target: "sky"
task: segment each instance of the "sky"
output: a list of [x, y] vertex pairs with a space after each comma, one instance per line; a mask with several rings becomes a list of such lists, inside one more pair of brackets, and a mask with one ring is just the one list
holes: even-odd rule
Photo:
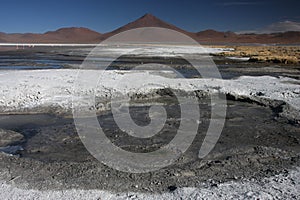
[[64, 27], [86, 27], [101, 33], [108, 32], [135, 20], [145, 14], [150, 13], [165, 21], [175, 25], [188, 31], [197, 32], [202, 30], [211, 29], [222, 31], [233, 31], [256, 30], [261, 29], [275, 23], [288, 21], [289, 22], [300, 22], [300, 0], [244, 0], [240, 1], [234, 0], [210, 0], [205, 1], [199, 0], [0, 0], [0, 32], [13, 33], [25, 33], [29, 32], [38, 33], [42, 33]]

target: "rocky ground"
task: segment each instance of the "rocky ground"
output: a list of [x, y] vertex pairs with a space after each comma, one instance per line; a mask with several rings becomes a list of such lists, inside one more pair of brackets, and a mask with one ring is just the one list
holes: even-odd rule
[[60, 199], [64, 200], [73, 199], [87, 199], [104, 200], [109, 199], [113, 200], [126, 199], [137, 199], [146, 200], [155, 199], [162, 200], [166, 199], [170, 200], [183, 199], [255, 199], [299, 199], [300, 182], [299, 179], [300, 173], [298, 168], [289, 172], [283, 172], [282, 174], [278, 175], [258, 181], [252, 180], [232, 181], [222, 184], [209, 184], [200, 186], [196, 188], [180, 188], [172, 192], [160, 194], [138, 193], [134, 192], [120, 193], [113, 193], [105, 191], [91, 190], [78, 190], [73, 189], [67, 190], [59, 190], [55, 191], [51, 190], [46, 191], [25, 189], [18, 188], [11, 182], [8, 184], [2, 181], [0, 188], [2, 198], [7, 199]]
[[[270, 108], [251, 103], [228, 101], [228, 113], [225, 126], [219, 141], [211, 154], [204, 159], [197, 158], [197, 153], [203, 139], [202, 130], [206, 130], [210, 111], [202, 105], [202, 124], [197, 137], [187, 152], [173, 165], [151, 173], [135, 174], [121, 172], [108, 167], [92, 157], [82, 144], [71, 119], [45, 115], [6, 115], [0, 117], [0, 125], [6, 129], [13, 129], [16, 136], [22, 135], [25, 137], [11, 137], [4, 140], [7, 144], [19, 145], [23, 147], [12, 155], [5, 153], [0, 154], [1, 193], [4, 198], [42, 198], [46, 196], [50, 198], [77, 199], [81, 198], [90, 199], [136, 199], [221, 198], [270, 198], [274, 197], [283, 198], [299, 198], [298, 190], [299, 182], [299, 171], [296, 167], [300, 165], [299, 144], [300, 139], [299, 126], [287, 123], [285, 119], [277, 116], [277, 111], [272, 111]], [[123, 148], [130, 151], [137, 151], [138, 144], [128, 145], [124, 136], [111, 121], [113, 117], [108, 113], [99, 115], [99, 122], [104, 122], [103, 127], [111, 141]], [[166, 141], [177, 127], [173, 125], [171, 129], [167, 127], [162, 138], [157, 138], [150, 144], [143, 142], [142, 149], [150, 149]], [[139, 113], [136, 117], [140, 120], [147, 118], [143, 113], [147, 112], [142, 107], [134, 113]], [[177, 124], [171, 120], [166, 123]], [[2, 130], [2, 132], [10, 133], [11, 131]], [[205, 106], [207, 101], [201, 101]], [[27, 124], [26, 120], [32, 122]]]

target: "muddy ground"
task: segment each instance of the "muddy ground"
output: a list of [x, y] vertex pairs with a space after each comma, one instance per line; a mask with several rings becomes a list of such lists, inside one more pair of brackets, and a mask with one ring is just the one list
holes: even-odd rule
[[[179, 158], [177, 162], [170, 166], [155, 172], [139, 174], [133, 174], [121, 172], [108, 167], [92, 157], [83, 145], [76, 131], [72, 118], [52, 115], [48, 113], [31, 115], [26, 114], [20, 115], [0, 115], [0, 128], [17, 132], [25, 136], [19, 141], [15, 141], [10, 145], [19, 147], [14, 154], [0, 153], [0, 178], [19, 187], [44, 190], [49, 189], [66, 189], [70, 188], [91, 189], [102, 189], [115, 192], [141, 191], [158, 193], [184, 187], [196, 187], [208, 185], [217, 188], [219, 183], [234, 180], [252, 179], [258, 181], [266, 177], [284, 173], [300, 165], [300, 125], [280, 116], [282, 110], [263, 105], [251, 101], [235, 100], [230, 96], [228, 103], [226, 122], [221, 137], [212, 152], [205, 159], [199, 159], [197, 155], [209, 123], [210, 113], [209, 99], [199, 99], [199, 105], [201, 109], [201, 123], [195, 140], [186, 153]], [[138, 140], [129, 137], [118, 129], [110, 112], [101, 113], [98, 117], [99, 122], [103, 127], [108, 138], [115, 144], [128, 151], [137, 152], [147, 152], [155, 150], [169, 142], [175, 135], [180, 122], [180, 114], [177, 103], [173, 98], [165, 101], [165, 106], [168, 112], [168, 121], [160, 134], [148, 140]], [[30, 50], [22, 52], [1, 52], [2, 59], [9, 55], [8, 59], [15, 58], [14, 66], [24, 67], [28, 70], [43, 67], [50, 68], [78, 68], [83, 59], [82, 52], [73, 49], [61, 52], [56, 49], [45, 54], [44, 48], [34, 52]], [[285, 76], [300, 79], [299, 65], [279, 65], [263, 63], [251, 63], [228, 60], [223, 58], [215, 57], [215, 61], [223, 77], [227, 79], [231, 79], [244, 75], [256, 75]], [[148, 106], [135, 106], [131, 108], [132, 117], [139, 124], [149, 124]], [[182, 63], [178, 60], [168, 59], [163, 62], [172, 65], [188, 78], [200, 77], [199, 74], [193, 72], [187, 63]], [[110, 69], [131, 69], [133, 62], [125, 57], [112, 64]], [[146, 63], [145, 59], [139, 60], [134, 60], [138, 63]], [[6, 66], [5, 60], [0, 65]]]
[[[136, 174], [126, 173], [115, 170], [104, 165], [90, 155], [83, 145], [78, 136], [72, 119], [45, 114], [35, 115], [11, 115], [1, 116], [0, 124], [2, 128], [13, 130], [24, 135], [26, 140], [14, 145], [21, 145], [24, 150], [17, 152], [13, 157], [2, 153], [0, 165], [1, 178], [25, 188], [46, 189], [64, 189], [68, 188], [89, 189], [102, 189], [117, 192], [139, 191], [148, 192], [155, 192], [172, 191], [179, 187], [195, 187], [207, 184], [217, 187], [219, 183], [228, 181], [249, 179], [256, 180], [282, 173], [300, 165], [300, 125], [291, 124], [283, 118], [278, 117], [278, 113], [270, 108], [247, 102], [229, 101], [225, 127], [219, 140], [213, 151], [204, 159], [199, 159], [197, 155], [209, 123], [210, 109], [208, 99], [201, 99], [199, 105], [201, 109], [201, 123], [195, 140], [186, 153], [180, 157], [177, 162], [170, 166], [155, 172]], [[163, 130], [151, 139], [139, 140], [130, 137], [118, 129], [114, 121], [111, 113], [107, 112], [98, 116], [98, 121], [102, 126], [108, 138], [116, 145], [128, 151], [137, 152], [150, 152], [166, 144], [173, 138], [180, 121], [180, 112], [176, 103], [169, 101], [166, 107], [168, 114], [168, 120]], [[133, 118], [139, 124], [149, 124], [148, 107], [142, 106], [136, 106], [131, 109]]]

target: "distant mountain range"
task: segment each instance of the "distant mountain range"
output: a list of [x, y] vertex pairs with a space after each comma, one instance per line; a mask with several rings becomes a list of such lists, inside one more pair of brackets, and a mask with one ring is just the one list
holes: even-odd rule
[[150, 14], [146, 14], [140, 18], [111, 32], [102, 34], [86, 28], [79, 28], [75, 27], [67, 28], [62, 28], [55, 31], [51, 31], [41, 34], [31, 33], [19, 34], [21, 33], [9, 34], [0, 32], [0, 43], [98, 43], [106, 39], [111, 36], [130, 29], [145, 27], [159, 27], [171, 29], [186, 34], [202, 44], [234, 44], [249, 43], [272, 44], [300, 44], [300, 32], [296, 31], [292, 31], [280, 33], [264, 33], [266, 34], [248, 33], [239, 34], [232, 32], [221, 32], [213, 30], [206, 30], [195, 33], [186, 31], [162, 20]]

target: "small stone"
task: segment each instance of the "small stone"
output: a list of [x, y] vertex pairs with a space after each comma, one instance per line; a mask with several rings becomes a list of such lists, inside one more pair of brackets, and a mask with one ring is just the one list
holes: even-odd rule
[[175, 186], [169, 186], [168, 189], [171, 193], [172, 192], [176, 190], [178, 188]]
[[218, 187], [218, 184], [217, 183], [213, 183], [212, 182], [211, 187]]
[[256, 95], [259, 96], [263, 96], [266, 95], [262, 92], [256, 92]]
[[0, 129], [0, 147], [4, 147], [12, 145], [23, 142], [24, 138], [24, 136], [22, 134], [9, 130]]
[[195, 172], [191, 171], [184, 171], [183, 173], [182, 171], [182, 176], [187, 177], [194, 177], [195, 176]]
[[250, 197], [254, 196], [254, 193], [250, 191], [246, 193], [247, 198], [248, 197]]

